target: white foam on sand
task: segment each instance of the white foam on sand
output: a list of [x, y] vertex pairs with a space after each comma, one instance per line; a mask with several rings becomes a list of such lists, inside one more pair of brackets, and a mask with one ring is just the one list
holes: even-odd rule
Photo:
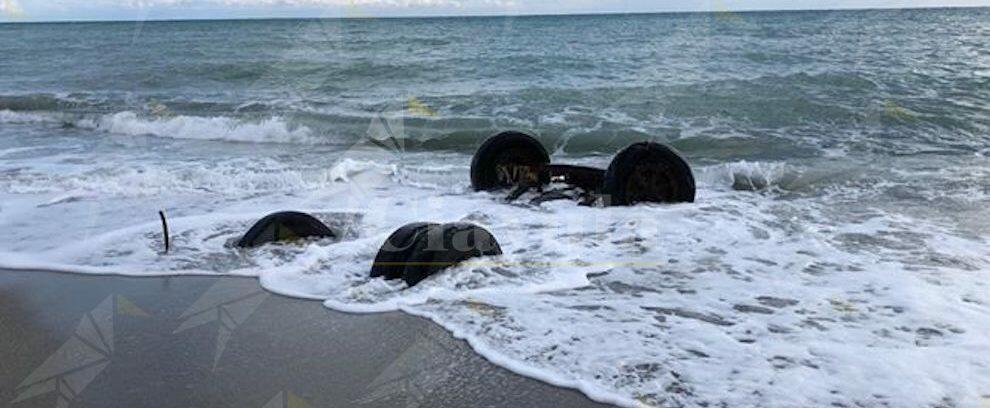
[[[803, 196], [771, 189], [732, 189], [742, 179], [777, 186], [791, 170], [776, 163], [700, 167], [698, 203], [610, 208], [579, 207], [569, 200], [532, 205], [502, 203], [498, 194], [474, 193], [467, 186], [467, 166], [357, 154], [346, 156], [322, 171], [297, 171], [276, 160], [259, 159], [246, 166], [234, 160], [205, 164], [176, 181], [174, 163], [146, 163], [140, 172], [83, 172], [76, 182], [59, 181], [43, 171], [10, 171], [0, 184], [0, 224], [6, 232], [0, 267], [60, 269], [87, 273], [156, 274], [224, 274], [258, 276], [263, 286], [274, 292], [324, 301], [329, 308], [351, 312], [403, 311], [436, 321], [490, 360], [513, 371], [558, 385], [577, 388], [594, 399], [626, 406], [875, 406], [978, 405], [990, 392], [990, 344], [984, 332], [990, 321], [986, 236], [963, 236], [945, 224], [873, 208], [844, 216], [834, 210], [843, 193]], [[475, 260], [437, 275], [414, 287], [367, 277], [377, 250], [394, 229], [412, 221], [474, 222], [494, 232], [505, 255]], [[322, 240], [299, 245], [273, 245], [251, 250], [234, 249], [232, 242], [266, 212], [288, 209], [308, 211], [348, 234], [340, 241]], [[154, 215], [157, 194], [172, 191], [172, 253], [163, 254], [160, 224]]]

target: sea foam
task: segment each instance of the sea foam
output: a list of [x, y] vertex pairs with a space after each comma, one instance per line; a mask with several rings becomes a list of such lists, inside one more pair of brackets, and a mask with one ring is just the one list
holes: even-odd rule
[[[838, 217], [831, 209], [843, 195], [780, 199], [772, 189], [761, 193], [733, 189], [740, 167], [752, 174], [775, 174], [781, 165], [752, 164], [698, 168], [700, 176], [698, 203], [591, 209], [564, 200], [535, 206], [502, 203], [498, 195], [469, 192], [464, 168], [356, 154], [329, 165], [317, 190], [303, 184], [262, 186], [227, 204], [195, 199], [172, 211], [173, 251], [163, 256], [159, 224], [149, 208], [143, 222], [131, 225], [107, 223], [83, 240], [61, 235], [54, 247], [4, 254], [0, 266], [133, 274], [221, 274], [257, 276], [264, 287], [276, 293], [321, 300], [332, 309], [363, 313], [399, 310], [431, 319], [466, 341], [487, 359], [521, 374], [580, 390], [596, 400], [627, 406], [653, 405], [812, 406], [834, 403], [915, 406], [938, 402], [947, 394], [964, 404], [975, 402], [990, 371], [989, 349], [981, 334], [990, 317], [970, 301], [990, 295], [978, 272], [990, 266], [983, 241], [959, 236], [947, 227], [904, 215], [880, 212], [868, 219]], [[448, 270], [412, 288], [368, 277], [368, 268], [382, 242], [397, 226], [416, 221], [479, 223], [495, 233], [505, 255], [475, 260]], [[252, 250], [237, 250], [230, 244], [264, 213], [284, 209], [304, 210], [353, 232], [340, 242], [324, 240], [299, 246], [273, 245]], [[69, 212], [68, 219], [107, 218], [91, 212], [85, 201], [55, 199], [40, 209], [12, 204], [7, 211]], [[99, 210], [141, 219], [141, 211], [129, 208], [126, 200], [102, 199]], [[32, 236], [6, 221], [10, 233], [30, 241]], [[252, 170], [266, 173], [273, 163]], [[289, 195], [262, 194], [267, 189]]]
[[130, 136], [152, 136], [165, 138], [260, 143], [278, 143], [323, 144], [329, 141], [320, 138], [311, 130], [304, 126], [292, 124], [282, 117], [274, 116], [258, 119], [226, 117], [207, 117], [180, 115], [162, 116], [149, 116], [130, 111], [125, 111], [106, 115], [74, 114], [65, 112], [25, 111], [0, 110], [0, 123], [13, 124], [55, 124]]
[[218, 140], [242, 142], [269, 143], [320, 143], [306, 127], [292, 127], [280, 117], [272, 117], [256, 122], [238, 120], [224, 117], [204, 117], [180, 116], [149, 118], [139, 116], [133, 112], [121, 112], [114, 114], [103, 116], [94, 120], [83, 120], [76, 124], [82, 127], [88, 127], [118, 134], [131, 135], [146, 135], [182, 139]]

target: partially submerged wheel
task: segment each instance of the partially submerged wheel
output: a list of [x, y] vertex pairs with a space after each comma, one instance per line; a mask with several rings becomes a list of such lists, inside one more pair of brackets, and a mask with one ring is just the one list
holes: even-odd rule
[[384, 277], [388, 279], [402, 278], [410, 288], [425, 279], [449, 267], [454, 266], [472, 258], [502, 254], [501, 248], [492, 234], [483, 228], [473, 224], [461, 223], [441, 224], [425, 223], [415, 223], [402, 227], [390, 236], [379, 251], [371, 272], [371, 277]]
[[486, 140], [474, 155], [471, 166], [471, 179], [474, 190], [479, 191], [488, 191], [522, 185], [535, 186], [546, 182], [542, 169], [546, 165], [550, 163], [549, 155], [543, 146], [532, 136], [519, 132], [510, 131], [501, 133]]
[[373, 263], [370, 275], [372, 278], [383, 277], [388, 280], [403, 278], [403, 273], [407, 265], [407, 260], [412, 252], [414, 245], [419, 238], [424, 235], [429, 227], [439, 225], [434, 223], [413, 223], [402, 227], [391, 234], [386, 240], [379, 251]]
[[336, 238], [337, 236], [331, 229], [311, 215], [303, 212], [276, 212], [263, 218], [250, 228], [237, 243], [238, 247], [247, 248], [260, 246], [268, 243], [292, 241], [310, 238]]
[[430, 276], [475, 257], [502, 255], [502, 251], [497, 241], [490, 232], [477, 225], [465, 223], [452, 223], [428, 227], [427, 232], [419, 237], [408, 260], [408, 264], [404, 270], [403, 277], [408, 286], [412, 287]]
[[687, 162], [673, 149], [662, 144], [651, 142], [640, 142], [629, 146], [616, 155], [606, 172], [603, 191], [607, 205], [624, 206], [644, 202], [659, 202], [663, 203], [694, 202], [696, 189], [693, 174]]

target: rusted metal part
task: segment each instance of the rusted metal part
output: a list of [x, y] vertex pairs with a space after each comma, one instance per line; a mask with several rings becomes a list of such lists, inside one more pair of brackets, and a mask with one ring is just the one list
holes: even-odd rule
[[171, 245], [170, 244], [170, 238], [169, 229], [166, 217], [164, 210], [160, 210], [159, 213], [163, 231], [164, 249], [164, 253], [167, 254], [169, 253]]
[[530, 204], [537, 205], [547, 202], [561, 200], [570, 200], [579, 199], [583, 195], [579, 192], [576, 192], [572, 189], [566, 189], [564, 190], [551, 190], [543, 192], [537, 197], [530, 200]]
[[498, 181], [506, 185], [517, 185], [521, 184], [532, 185], [539, 185], [546, 180], [544, 174], [542, 164], [515, 161], [519, 156], [513, 156], [511, 151], [503, 154], [497, 161], [496, 167], [496, 173]]
[[601, 192], [605, 176], [605, 170], [582, 166], [551, 164], [543, 167], [549, 179], [554, 182], [562, 182], [582, 189], [588, 192], [597, 193]]
[[[511, 182], [514, 186], [507, 195], [506, 202], [515, 201], [528, 192], [537, 190], [538, 196], [529, 201], [535, 205], [545, 202], [564, 199], [578, 200], [581, 205], [591, 205], [598, 200], [601, 192], [605, 174], [605, 170], [588, 167], [569, 165], [557, 165], [529, 166], [517, 164], [499, 167], [500, 180]], [[550, 183], [562, 183], [571, 187], [544, 190], [544, 186]]]
[[510, 202], [514, 201], [529, 191], [533, 188], [531, 185], [525, 184], [517, 184], [508, 194], [505, 200], [506, 202]]

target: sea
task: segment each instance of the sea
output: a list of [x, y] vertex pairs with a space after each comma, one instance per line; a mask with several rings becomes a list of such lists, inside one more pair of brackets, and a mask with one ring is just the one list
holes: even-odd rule
[[[270, 292], [323, 301], [328, 308], [353, 313], [405, 312], [437, 322], [489, 360], [522, 375], [581, 391], [594, 400], [632, 407], [986, 406], [990, 397], [990, 8], [434, 18], [167, 21], [0, 24], [0, 267], [98, 274], [254, 276]], [[504, 130], [528, 131], [545, 145], [554, 162], [606, 168], [624, 145], [647, 140], [670, 144], [688, 160], [698, 183], [697, 202], [602, 208], [568, 201], [506, 201], [503, 193], [473, 192], [468, 176], [473, 153], [487, 137]], [[371, 263], [389, 233], [415, 221], [476, 223], [492, 231], [505, 253], [452, 268], [413, 287], [368, 277]], [[340, 238], [241, 250], [232, 245], [261, 216], [280, 210], [309, 211], [340, 233]], [[159, 210], [166, 213], [172, 248], [165, 253]]]

